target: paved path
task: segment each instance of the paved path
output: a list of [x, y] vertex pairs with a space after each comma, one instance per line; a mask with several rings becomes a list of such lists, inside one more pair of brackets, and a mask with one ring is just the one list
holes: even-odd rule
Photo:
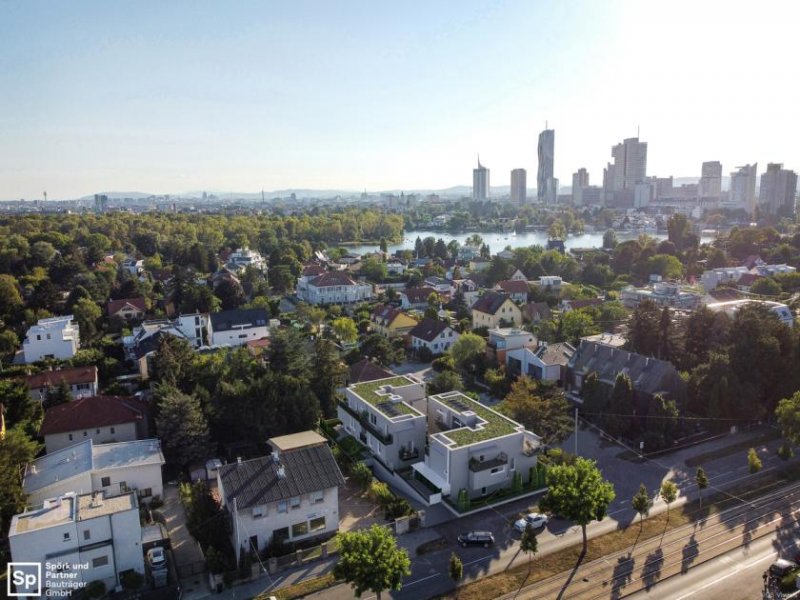
[[203, 556], [198, 544], [190, 534], [186, 525], [186, 516], [179, 495], [177, 485], [167, 484], [164, 487], [164, 505], [154, 511], [163, 515], [169, 535], [174, 557], [178, 568], [203, 560]]

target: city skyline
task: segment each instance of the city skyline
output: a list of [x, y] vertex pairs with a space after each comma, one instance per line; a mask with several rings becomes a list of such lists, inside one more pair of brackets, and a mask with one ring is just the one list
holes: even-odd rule
[[[702, 162], [720, 161], [726, 174], [743, 164], [783, 163], [788, 170], [800, 166], [794, 140], [800, 137], [800, 123], [790, 117], [800, 97], [797, 78], [783, 59], [793, 54], [793, 30], [800, 8], [792, 4], [760, 5], [755, 12], [738, 3], [677, 3], [658, 7], [632, 2], [590, 2], [566, 6], [554, 2], [489, 4], [475, 2], [448, 6], [336, 8], [312, 1], [274, 11], [265, 5], [239, 2], [224, 10], [180, 2], [133, 11], [95, 1], [63, 6], [31, 2], [3, 5], [0, 32], [1, 87], [0, 199], [71, 198], [106, 190], [130, 190], [177, 194], [192, 190], [256, 191], [292, 188], [359, 190], [436, 189], [468, 184], [469, 167], [478, 151], [503, 184], [513, 168], [536, 172], [536, 137], [547, 120], [559, 138], [554, 177], [566, 184], [581, 166], [598, 182], [614, 140], [633, 137], [638, 127], [649, 144], [648, 176], [699, 176]], [[482, 78], [462, 78], [466, 68], [482, 73]], [[779, 82], [779, 94], [764, 94], [762, 90]]]

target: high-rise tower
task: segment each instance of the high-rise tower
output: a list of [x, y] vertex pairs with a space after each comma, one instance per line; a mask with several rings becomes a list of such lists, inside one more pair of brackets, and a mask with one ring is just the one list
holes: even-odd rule
[[486, 200], [489, 196], [490, 187], [489, 176], [489, 169], [481, 165], [480, 161], [478, 156], [478, 167], [473, 170], [473, 200]]
[[557, 183], [554, 177], [554, 130], [550, 129], [545, 129], [540, 134], [538, 140], [538, 149], [537, 196], [539, 202], [551, 204], [555, 203], [557, 196]]
[[511, 201], [516, 203], [523, 204], [526, 202], [527, 194], [526, 187], [527, 183], [526, 170], [521, 168], [511, 170]]

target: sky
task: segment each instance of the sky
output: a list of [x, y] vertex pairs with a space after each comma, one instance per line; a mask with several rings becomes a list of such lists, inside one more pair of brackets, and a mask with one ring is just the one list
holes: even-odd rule
[[555, 131], [555, 172], [565, 186], [579, 167], [588, 168], [592, 184], [600, 184], [611, 146], [638, 133], [648, 144], [648, 175], [699, 176], [702, 161], [721, 160], [725, 175], [740, 164], [778, 162], [800, 171], [800, 66], [797, 42], [800, 2], [555, 0], [419, 2], [319, 1], [100, 1], [0, 0], [0, 199], [66, 199], [108, 190], [179, 194], [194, 190], [252, 192], [296, 188], [364, 190], [433, 189], [469, 184], [477, 155], [490, 170], [492, 186], [509, 185], [511, 168], [527, 168], [529, 187], [535, 187], [537, 135], [547, 122]]

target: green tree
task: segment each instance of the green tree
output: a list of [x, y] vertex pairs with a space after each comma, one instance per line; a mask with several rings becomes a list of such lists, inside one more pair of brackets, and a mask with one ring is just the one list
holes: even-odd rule
[[566, 234], [567, 232], [563, 222], [557, 219], [552, 222], [548, 228], [548, 238], [562, 240], [566, 238]]
[[161, 387], [158, 391], [158, 397], [156, 423], [156, 428], [164, 447], [164, 453], [168, 461], [172, 462], [182, 468], [188, 467], [190, 463], [199, 461], [206, 458], [209, 452], [209, 432], [207, 423], [199, 402], [195, 396], [186, 394], [174, 388]]
[[647, 259], [646, 267], [649, 274], [656, 274], [665, 279], [680, 279], [683, 275], [683, 266], [679, 259], [674, 256], [666, 254], [657, 254]]
[[794, 393], [791, 397], [780, 400], [776, 409], [775, 414], [783, 436], [786, 440], [795, 446], [800, 445], [800, 391]]
[[530, 577], [532, 568], [532, 558], [538, 551], [538, 540], [534, 529], [531, 523], [526, 523], [526, 527], [522, 534], [520, 544], [520, 550], [527, 554], [529, 560], [528, 565], [528, 572], [525, 581]]
[[21, 467], [31, 462], [42, 447], [28, 435], [21, 425], [7, 429], [4, 439], [0, 443], [0, 515], [2, 522], [3, 531], [7, 531], [12, 517], [24, 509], [26, 502], [26, 495], [22, 488]]
[[539, 507], [566, 519], [575, 521], [582, 529], [583, 544], [581, 558], [585, 555], [588, 541], [586, 527], [593, 520], [603, 520], [609, 506], [616, 496], [613, 485], [604, 479], [595, 462], [578, 456], [573, 464], [555, 465], [549, 468], [547, 474], [548, 490]]
[[193, 363], [195, 354], [188, 341], [171, 335], [166, 334], [161, 336], [156, 353], [152, 362], [154, 368], [150, 375], [155, 382], [177, 387], [184, 392], [191, 392], [194, 386], [193, 375]]
[[347, 317], [339, 317], [332, 322], [331, 326], [334, 333], [343, 343], [354, 343], [358, 338], [358, 331], [355, 322], [351, 319]]
[[354, 481], [362, 491], [366, 490], [373, 478], [373, 474], [369, 467], [362, 462], [358, 462], [354, 466], [351, 474]]
[[672, 480], [667, 480], [662, 483], [659, 494], [661, 498], [667, 505], [667, 521], [669, 521], [669, 514], [670, 504], [676, 500], [678, 495], [678, 487]]
[[748, 451], [747, 457], [749, 472], [752, 474], [759, 472], [762, 468], [762, 462], [755, 449], [751, 447]]
[[15, 332], [11, 330], [5, 330], [0, 333], [0, 357], [14, 353], [19, 346], [19, 339]]
[[404, 549], [398, 548], [394, 536], [385, 528], [376, 524], [365, 530], [359, 530], [338, 534], [340, 551], [339, 558], [334, 567], [334, 576], [351, 584], [357, 597], [370, 590], [380, 600], [383, 590], [401, 590], [403, 578], [411, 573], [409, 555]]
[[556, 387], [538, 383], [530, 377], [522, 376], [513, 383], [510, 391], [500, 406], [500, 410], [531, 430], [535, 430], [542, 438], [546, 444], [558, 444], [567, 438], [571, 431], [573, 423], [570, 414], [570, 407], [561, 390]]
[[632, 383], [630, 378], [625, 372], [621, 372], [617, 375], [611, 395], [608, 409], [609, 413], [604, 420], [605, 428], [609, 434], [615, 437], [626, 435], [631, 428], [631, 424], [634, 408], [634, 393]]
[[591, 316], [586, 312], [582, 310], [573, 310], [562, 314], [561, 319], [561, 330], [563, 337], [566, 341], [574, 346], [578, 345], [581, 337], [600, 333], [600, 329], [594, 322]]
[[64, 379], [60, 383], [57, 387], [49, 387], [43, 400], [43, 408], [46, 410], [58, 405], [67, 403], [72, 400], [72, 395], [69, 386]]
[[372, 334], [363, 339], [360, 346], [361, 355], [374, 359], [380, 366], [387, 366], [401, 362], [405, 357], [404, 351], [400, 348], [395, 347], [391, 342], [379, 334]]
[[238, 281], [224, 279], [213, 290], [214, 295], [220, 300], [222, 310], [232, 310], [240, 307], [245, 302], [246, 298], [242, 285]]
[[603, 249], [613, 249], [617, 244], [617, 237], [613, 229], [607, 229], [603, 236]]
[[700, 500], [700, 506], [702, 509], [703, 494], [703, 490], [709, 486], [709, 480], [702, 466], [697, 468], [695, 477], [695, 481], [698, 487], [699, 494]]
[[450, 351], [458, 368], [467, 372], [473, 371], [476, 363], [485, 354], [486, 344], [485, 339], [478, 335], [473, 333], [463, 333], [453, 345]]
[[647, 489], [643, 482], [637, 492], [633, 497], [631, 502], [634, 509], [640, 516], [640, 534], [643, 527], [643, 518], [649, 514], [650, 509], [652, 506], [652, 502]]
[[639, 304], [631, 316], [629, 325], [628, 342], [634, 352], [648, 356], [656, 356], [658, 352], [661, 326], [661, 311], [653, 302], [646, 300]]
[[361, 273], [371, 281], [378, 282], [384, 281], [388, 275], [387, 265], [381, 260], [375, 257], [370, 256], [362, 261], [361, 268]]
[[581, 390], [581, 396], [583, 400], [583, 409], [586, 413], [590, 413], [594, 418], [594, 420], [599, 420], [608, 405], [608, 398], [604, 387], [595, 371], [591, 371], [586, 377]]
[[268, 362], [273, 372], [286, 374], [301, 379], [308, 379], [311, 367], [311, 358], [304, 337], [293, 328], [282, 328], [271, 335], [268, 356]]
[[0, 316], [8, 316], [23, 306], [23, 302], [22, 297], [20, 293], [16, 279], [12, 275], [4, 274], [0, 274]]
[[18, 425], [30, 427], [35, 434], [37, 432], [42, 412], [40, 404], [31, 400], [27, 386], [22, 380], [1, 379], [0, 384], [0, 398], [5, 408], [5, 422], [7, 427]]
[[102, 315], [102, 311], [98, 305], [90, 299], [82, 298], [77, 302], [73, 308], [73, 313], [75, 318], [79, 325], [81, 341], [85, 344], [89, 343], [97, 334], [97, 322]]
[[463, 578], [463, 565], [462, 561], [458, 555], [454, 551], [451, 555], [449, 562], [449, 574], [457, 589], [459, 581]]
[[776, 296], [781, 293], [782, 289], [779, 283], [775, 280], [771, 278], [761, 278], [754, 282], [750, 288], [750, 293], [769, 296]]
[[427, 385], [427, 391], [429, 395], [438, 394], [450, 391], [458, 391], [463, 390], [463, 382], [459, 374], [453, 371], [446, 370], [436, 375]]
[[331, 340], [320, 338], [315, 343], [314, 351], [315, 357], [315, 364], [311, 376], [311, 386], [319, 401], [321, 412], [326, 419], [336, 417], [335, 396], [336, 389], [344, 384], [348, 370], [340, 358], [337, 348]]

